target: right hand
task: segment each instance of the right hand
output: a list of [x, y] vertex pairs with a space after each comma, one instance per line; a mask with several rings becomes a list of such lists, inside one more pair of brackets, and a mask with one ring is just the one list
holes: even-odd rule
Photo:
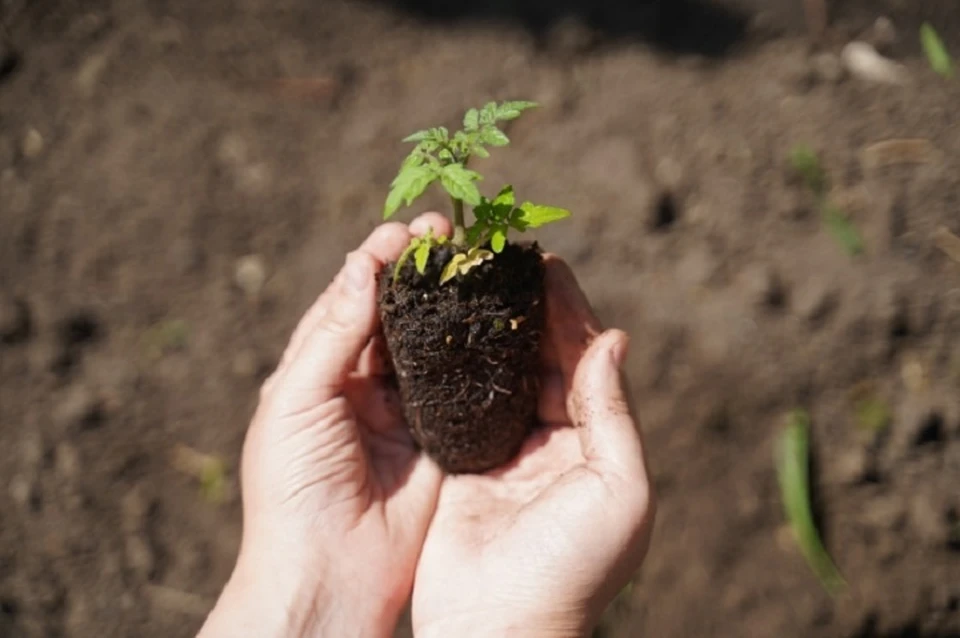
[[616, 329], [600, 333], [599, 324], [569, 268], [556, 257], [546, 257], [546, 332], [543, 342], [543, 372], [539, 417], [543, 425], [532, 435], [517, 458], [507, 466], [483, 475], [446, 476], [417, 568], [412, 607], [415, 634], [421, 638], [436, 636], [487, 636], [568, 637], [588, 635], [617, 593], [627, 584], [646, 554], [654, 516], [654, 497], [637, 425], [630, 412], [619, 369], [626, 352], [627, 336]]

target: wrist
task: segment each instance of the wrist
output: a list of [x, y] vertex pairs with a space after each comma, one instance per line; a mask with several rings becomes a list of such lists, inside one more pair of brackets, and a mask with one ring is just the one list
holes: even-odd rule
[[326, 585], [318, 570], [312, 573], [306, 569], [294, 574], [262, 567], [256, 568], [240, 561], [197, 638], [237, 638], [251, 636], [262, 638], [388, 638], [392, 635], [399, 616], [369, 597], [353, 596], [345, 590], [336, 590]]
[[509, 619], [499, 618], [494, 614], [481, 614], [476, 616], [447, 619], [415, 627], [414, 634], [415, 638], [446, 638], [450, 636], [461, 638], [509, 638], [513, 637], [534, 638], [584, 638], [591, 635], [592, 629], [579, 623], [566, 624], [562, 618], [552, 618], [548, 620], [531, 618], [527, 619], [517, 618]]

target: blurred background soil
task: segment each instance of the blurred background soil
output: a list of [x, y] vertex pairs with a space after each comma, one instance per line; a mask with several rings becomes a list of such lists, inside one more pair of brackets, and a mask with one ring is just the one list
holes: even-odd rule
[[[409, 131], [441, 123], [454, 127], [464, 109], [494, 99], [534, 99], [544, 105], [509, 128], [513, 144], [482, 164], [491, 189], [509, 179], [525, 197], [573, 208], [575, 217], [537, 235], [545, 247], [569, 260], [605, 321], [631, 333], [630, 376], [662, 502], [651, 554], [634, 585], [611, 609], [604, 630], [608, 636], [960, 637], [960, 239], [960, 82], [935, 75], [921, 54], [917, 27], [925, 19], [960, 53], [960, 6], [954, 1], [832, 1], [830, 26], [815, 45], [808, 36], [801, 0], [739, 3], [479, 0], [475, 2], [300, 0], [0, 0], [0, 637], [133, 636], [192, 637], [229, 573], [241, 533], [235, 463], [259, 389], [299, 317], [328, 282], [348, 251], [374, 228]], [[811, 412], [817, 511], [828, 548], [850, 585], [843, 596], [829, 597], [804, 562], [784, 522], [772, 451], [787, 412], [800, 406]], [[792, 172], [786, 156], [801, 143], [819, 152], [832, 184], [830, 199], [849, 216], [866, 247], [852, 258], [823, 224], [813, 198]], [[873, 82], [844, 67], [840, 50], [859, 38], [902, 65], [900, 83]]]

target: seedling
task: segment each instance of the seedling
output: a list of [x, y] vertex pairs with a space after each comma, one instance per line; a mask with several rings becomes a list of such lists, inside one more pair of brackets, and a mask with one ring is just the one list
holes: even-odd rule
[[853, 256], [861, 254], [864, 249], [863, 239], [855, 225], [841, 209], [829, 201], [829, 179], [815, 151], [805, 145], [798, 145], [792, 149], [789, 158], [792, 168], [802, 179], [815, 198], [825, 227], [848, 255]]
[[855, 386], [849, 394], [853, 405], [857, 429], [870, 438], [875, 438], [883, 433], [889, 426], [892, 420], [892, 414], [889, 405], [876, 391], [872, 383], [864, 382]]
[[933, 27], [929, 23], [925, 23], [921, 26], [920, 33], [921, 41], [925, 54], [932, 69], [937, 73], [946, 78], [952, 78], [954, 74], [953, 63], [950, 55], [945, 45]]
[[813, 517], [810, 501], [809, 474], [809, 415], [803, 410], [796, 410], [789, 415], [787, 424], [777, 441], [775, 458], [780, 489], [786, 516], [803, 555], [827, 591], [832, 595], [840, 593], [847, 585], [823, 545]]
[[[463, 129], [452, 134], [443, 126], [418, 131], [403, 140], [417, 144], [403, 162], [386, 199], [383, 217], [388, 220], [403, 206], [410, 206], [435, 182], [439, 182], [452, 200], [454, 235], [449, 241], [456, 250], [442, 271], [440, 283], [445, 283], [492, 259], [504, 250], [509, 230], [523, 232], [570, 216], [570, 211], [557, 207], [537, 205], [529, 201], [516, 206], [513, 186], [505, 185], [492, 201], [482, 195], [476, 183], [484, 180], [479, 172], [466, 168], [471, 158], [489, 158], [488, 147], [503, 147], [511, 142], [497, 124], [518, 118], [523, 112], [538, 105], [525, 101], [509, 101], [498, 104], [492, 101], [479, 109], [470, 108], [463, 117]], [[431, 231], [427, 236], [413, 239], [398, 261], [394, 273], [395, 282], [406, 262], [414, 255], [416, 271], [424, 276], [431, 249], [446, 244], [449, 238], [442, 236], [434, 237]], [[465, 220], [465, 204], [473, 207], [474, 223], [468, 226]]]
[[189, 344], [189, 326], [187, 322], [181, 319], [166, 319], [153, 325], [142, 334], [141, 341], [145, 356], [152, 360], [156, 360], [171, 352], [182, 350]]
[[485, 197], [479, 187], [484, 177], [472, 167], [472, 162], [511, 142], [501, 126], [537, 105], [528, 101], [507, 101], [467, 110], [461, 130], [453, 132], [441, 126], [418, 131], [404, 140], [414, 144], [391, 185], [382, 214], [387, 220], [405, 206], [410, 206], [434, 183], [445, 191], [452, 203], [453, 233], [448, 237], [433, 230], [411, 240], [393, 266], [379, 277], [378, 303], [383, 333], [397, 382], [404, 417], [413, 438], [448, 473], [481, 473], [503, 465], [516, 455], [537, 419], [540, 347], [545, 326], [545, 265], [541, 248], [534, 242], [512, 241], [514, 236], [570, 216], [570, 210], [518, 200], [510, 183]]
[[227, 497], [229, 485], [228, 468], [224, 460], [219, 456], [201, 452], [183, 444], [176, 444], [171, 453], [170, 460], [174, 468], [191, 477], [198, 482], [201, 497], [207, 502], [217, 505], [223, 503]]

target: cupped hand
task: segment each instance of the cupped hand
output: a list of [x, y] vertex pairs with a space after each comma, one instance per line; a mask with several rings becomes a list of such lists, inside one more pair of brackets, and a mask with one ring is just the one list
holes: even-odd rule
[[445, 478], [417, 569], [412, 612], [417, 638], [437, 636], [587, 636], [606, 607], [639, 566], [647, 550], [654, 513], [654, 498], [637, 425], [631, 414], [619, 370], [627, 348], [626, 334], [613, 330], [603, 332], [568, 267], [557, 258], [547, 256], [547, 324], [543, 350], [543, 376], [539, 414], [542, 424], [511, 465], [484, 475], [460, 475]]
[[386, 383], [378, 335], [377, 274], [386, 262], [397, 258], [414, 234], [451, 232], [449, 222], [437, 214], [426, 214], [408, 226], [395, 223], [381, 225], [347, 260], [341, 272], [299, 323], [275, 373], [264, 383], [258, 408], [246, 438], [242, 459], [243, 537], [236, 569], [202, 632], [204, 638], [227, 636], [390, 636], [399, 615], [410, 596], [416, 563], [437, 498], [442, 475], [437, 467], [418, 451], [403, 422], [396, 396]]

